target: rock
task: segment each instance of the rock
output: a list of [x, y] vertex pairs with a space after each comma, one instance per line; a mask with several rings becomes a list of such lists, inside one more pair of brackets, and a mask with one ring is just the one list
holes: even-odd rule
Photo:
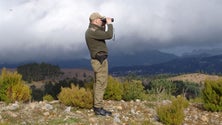
[[141, 100], [137, 99], [136, 98], [136, 102], [141, 102]]
[[18, 115], [13, 112], [9, 111], [7, 111], [7, 114], [12, 117], [15, 118], [18, 116]]
[[44, 112], [43, 115], [45, 116], [49, 116], [51, 114], [48, 112]]
[[124, 103], [126, 101], [122, 100], [121, 99], [121, 103]]
[[137, 114], [136, 113], [134, 109], [132, 109], [129, 111], [133, 114]]
[[198, 119], [198, 115], [194, 113], [193, 112], [194, 116], [193, 114], [193, 119], [196, 120]]
[[200, 119], [204, 122], [208, 122], [209, 120], [209, 118], [204, 115], [204, 117], [203, 115]]
[[126, 116], [122, 116], [122, 117], [124, 121], [128, 121], [129, 119], [130, 118]]
[[115, 109], [119, 110], [123, 110], [122, 106], [116, 106]]
[[91, 117], [90, 119], [89, 117], [89, 122], [94, 124], [95, 122], [96, 124], [97, 119], [95, 117]]
[[71, 110], [71, 106], [70, 106], [66, 108], [65, 111], [66, 112], [70, 112]]
[[18, 109], [19, 107], [19, 106], [18, 102], [17, 102], [13, 103], [13, 104], [8, 106], [7, 109], [13, 111]]
[[78, 110], [77, 109], [76, 113], [81, 114], [82, 114], [82, 112]]
[[59, 102], [59, 100], [54, 100], [48, 103], [52, 104], [58, 104]]
[[163, 100], [162, 103], [164, 105], [166, 105], [172, 103], [170, 100]]
[[52, 110], [53, 108], [53, 106], [49, 104], [45, 104], [42, 108], [44, 110]]
[[114, 116], [114, 120], [113, 118], [114, 123], [121, 123], [121, 120], [119, 118], [119, 114], [115, 114]]
[[32, 110], [33, 109], [36, 107], [36, 103], [30, 103], [29, 106]]
[[[78, 120], [78, 124], [101, 125], [99, 124], [112, 125], [119, 125], [140, 124], [149, 123], [155, 125], [163, 125], [159, 120], [156, 110], [156, 106], [162, 104], [162, 103], [167, 104], [172, 103], [168, 100], [155, 102], [146, 101], [148, 102], [142, 101], [139, 103], [139, 100], [134, 101], [104, 101], [104, 107], [108, 110], [112, 111], [113, 116], [109, 117], [97, 116], [94, 113], [92, 109], [88, 109], [74, 108], [71, 112], [72, 106], [66, 107], [62, 104], [46, 102], [19, 103], [10, 104], [8, 105], [4, 103], [0, 105], [0, 124], [2, 123], [9, 122], [9, 124], [20, 124], [24, 125], [35, 124], [47, 125], [51, 123], [49, 122], [56, 121], [61, 122], [61, 124], [68, 125], [75, 124]], [[184, 111], [185, 115], [183, 125], [197, 125], [201, 124], [206, 125], [206, 124], [213, 125], [222, 125], [222, 112], [210, 112], [202, 110], [198, 104], [194, 103], [195, 105], [190, 104], [188, 108]], [[154, 106], [150, 106], [151, 103]]]

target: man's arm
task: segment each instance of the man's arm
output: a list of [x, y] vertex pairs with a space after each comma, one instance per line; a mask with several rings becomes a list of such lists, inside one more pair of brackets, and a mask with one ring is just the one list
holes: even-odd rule
[[107, 31], [97, 30], [94, 32], [92, 32], [92, 37], [95, 39], [101, 40], [110, 39], [113, 37], [113, 25], [111, 24], [107, 24], [108, 28], [108, 30]]

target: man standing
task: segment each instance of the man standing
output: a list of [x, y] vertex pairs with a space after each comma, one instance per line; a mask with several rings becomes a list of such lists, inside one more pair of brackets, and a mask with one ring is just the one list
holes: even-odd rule
[[[95, 81], [93, 87], [93, 96], [94, 94], [93, 101], [93, 109], [96, 115], [100, 115], [105, 116], [113, 114], [111, 112], [104, 109], [103, 108], [103, 98], [105, 90], [107, 85], [108, 79], [108, 63], [107, 59], [108, 55], [108, 48], [107, 48], [105, 40], [110, 39], [113, 37], [113, 31], [112, 18], [106, 18], [98, 13], [96, 12], [95, 12], [91, 14], [89, 18], [90, 22], [89, 26], [85, 34], [85, 37], [88, 48], [90, 53], [91, 59], [91, 63], [94, 73], [95, 77]], [[106, 31], [105, 28], [109, 28]]]

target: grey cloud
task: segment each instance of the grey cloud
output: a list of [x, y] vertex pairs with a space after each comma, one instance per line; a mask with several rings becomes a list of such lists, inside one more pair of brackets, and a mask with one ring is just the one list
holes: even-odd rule
[[54, 59], [60, 56], [64, 58], [90, 58], [86, 46], [84, 36], [85, 31], [88, 26], [88, 17], [90, 13], [97, 11], [106, 16], [114, 17], [116, 22], [114, 22], [116, 41], [106, 41], [112, 53], [114, 49], [116, 53], [118, 51], [129, 52], [150, 49], [171, 49], [183, 47], [192, 48], [204, 47], [209, 46], [215, 47], [221, 46], [222, 35], [221, 37], [222, 27], [221, 23], [222, 21], [222, 11], [220, 11], [222, 5], [222, 1], [216, 0], [190, 0], [186, 1], [182, 0], [166, 0], [162, 1], [158, 0], [154, 1], [150, 0], [141, 0], [136, 2], [132, 0], [127, 1], [121, 0], [110, 0], [104, 1], [100, 0], [95, 2], [84, 0], [80, 1], [70, 0], [63, 1], [59, 0], [50, 1], [52, 0], [12, 0], [10, 1], [0, 0], [0, 14], [2, 18], [0, 20], [0, 59], [8, 61], [21, 61], [41, 58], [43, 60]]

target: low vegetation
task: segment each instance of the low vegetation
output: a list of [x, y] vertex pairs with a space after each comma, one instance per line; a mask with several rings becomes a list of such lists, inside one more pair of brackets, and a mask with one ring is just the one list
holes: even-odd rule
[[183, 96], [179, 96], [171, 101], [173, 102], [168, 104], [163, 104], [157, 107], [157, 114], [159, 118], [159, 120], [163, 123], [167, 125], [181, 125], [183, 123], [184, 117], [185, 116], [184, 113], [184, 109], [188, 107], [188, 102]]
[[139, 100], [144, 100], [145, 96], [144, 86], [142, 85], [142, 81], [138, 80], [130, 80], [123, 83], [123, 92], [124, 90], [123, 94], [124, 92], [123, 96], [123, 100], [129, 101], [132, 100], [141, 99]]
[[203, 96], [204, 107], [206, 110], [213, 111], [222, 111], [222, 79], [218, 79], [220, 80], [207, 80], [205, 83], [205, 85], [203, 91], [202, 90]]
[[49, 102], [54, 100], [54, 99], [51, 95], [47, 94], [43, 97], [44, 102], [45, 101], [49, 101]]
[[61, 91], [58, 96], [59, 101], [60, 101], [64, 104], [70, 106], [78, 107], [81, 108], [92, 108], [93, 100], [92, 92], [90, 90], [83, 88], [78, 87], [80, 86], [76, 86], [73, 84], [72, 83], [71, 88], [67, 87], [61, 89]]
[[104, 94], [104, 99], [109, 100], [117, 100], [117, 101], [121, 100], [124, 92], [123, 91], [123, 84], [116, 79], [110, 76], [108, 78], [108, 82], [106, 90]]
[[[119, 78], [119, 79], [109, 76], [108, 81], [107, 87], [104, 95], [104, 99], [109, 100], [114, 100], [118, 101], [122, 100], [126, 101], [139, 100], [144, 100], [155, 101], [159, 102], [164, 99], [165, 100], [169, 100], [173, 103], [169, 103], [157, 106], [156, 110], [159, 120], [163, 123], [169, 125], [179, 125], [183, 123], [184, 117], [184, 110], [188, 105], [188, 100], [192, 99], [201, 98], [201, 102], [205, 110], [209, 111], [216, 112], [222, 111], [222, 79], [214, 80], [205, 80], [203, 83], [205, 84], [200, 84], [190, 81], [185, 81], [178, 79], [174, 80], [170, 79], [165, 76], [148, 78], [132, 76], [128, 77], [124, 79]], [[49, 101], [56, 100], [58, 99], [63, 105], [89, 109], [93, 107], [93, 95], [92, 91], [93, 87], [93, 82], [85, 83], [74, 78], [64, 79], [58, 82], [52, 82], [50, 81], [44, 84], [43, 88], [45, 89], [41, 90], [32, 86], [29, 87], [22, 79], [22, 75], [16, 72], [10, 72], [3, 68], [0, 78], [0, 101], [4, 101], [9, 103], [17, 101], [22, 102], [26, 102], [32, 99], [36, 101], [44, 100]]]
[[[40, 82], [38, 82], [33, 85], [31, 85], [32, 93], [32, 99], [36, 101], [40, 101], [43, 100], [43, 96], [45, 96], [45, 94], [51, 95], [53, 98], [57, 100], [58, 99], [57, 96], [61, 91], [61, 88], [67, 87], [71, 87], [71, 84], [74, 84], [80, 86], [78, 87], [83, 87], [86, 85], [83, 83], [84, 82], [75, 78], [66, 78], [57, 82], [55, 82], [49, 81], [44, 83]], [[38, 84], [43, 84], [41, 85]], [[35, 85], [36, 84], [38, 85]], [[37, 86], [39, 87], [36, 87]]]
[[152, 81], [151, 81], [149, 85], [148, 86], [148, 93], [153, 94], [159, 94], [163, 93], [168, 94], [172, 94], [176, 89], [176, 85], [174, 84], [172, 84], [174, 83], [170, 81], [165, 79], [157, 79]]
[[9, 103], [12, 102], [18, 101], [21, 102], [25, 102], [31, 99], [31, 91], [29, 87], [22, 81], [22, 76], [16, 72], [10, 72], [5, 69], [3, 69], [1, 73], [0, 80], [0, 101], [4, 101]]

